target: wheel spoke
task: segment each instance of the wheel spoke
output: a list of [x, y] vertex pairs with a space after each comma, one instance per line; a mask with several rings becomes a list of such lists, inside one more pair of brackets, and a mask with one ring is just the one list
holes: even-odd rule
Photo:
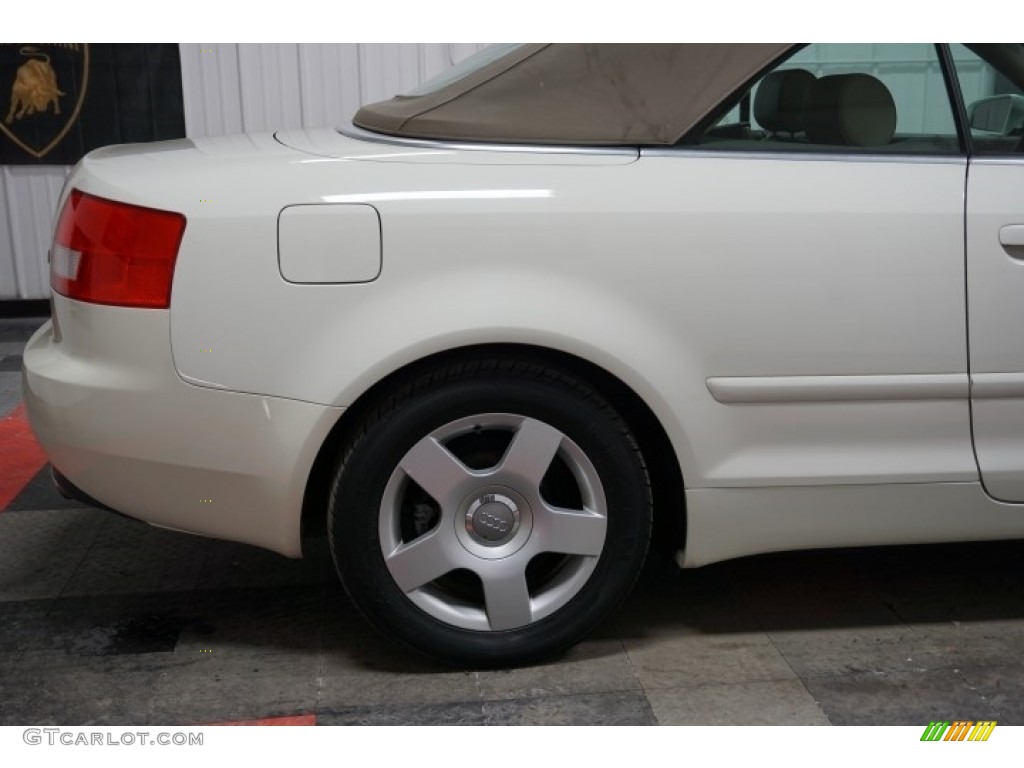
[[580, 555], [595, 556], [600, 555], [604, 545], [606, 535], [607, 521], [605, 517], [592, 512], [560, 509], [546, 506], [535, 515], [534, 527], [535, 533], [538, 537], [538, 548], [542, 551], [571, 555]]
[[495, 562], [480, 570], [480, 576], [483, 584], [487, 616], [491, 629], [496, 631], [512, 629], [529, 624], [533, 618], [524, 570], [511, 563]]
[[551, 464], [564, 437], [562, 433], [550, 426], [538, 420], [527, 418], [522, 422], [511, 443], [502, 462], [500, 471], [513, 475], [518, 479], [527, 481], [534, 489], [538, 489], [543, 478]]
[[432, 437], [428, 436], [419, 441], [405, 456], [400, 463], [400, 468], [429, 494], [444, 508], [452, 506], [457, 500], [459, 488], [471, 477], [471, 472], [446, 449]]
[[405, 544], [401, 545], [385, 558], [387, 567], [399, 588], [408, 593], [434, 580], [459, 567], [452, 559], [440, 528]]

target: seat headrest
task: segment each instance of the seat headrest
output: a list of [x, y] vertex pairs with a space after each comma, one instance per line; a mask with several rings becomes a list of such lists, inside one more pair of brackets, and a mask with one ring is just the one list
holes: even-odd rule
[[880, 80], [867, 74], [855, 73], [829, 76], [818, 79], [811, 89], [806, 115], [807, 137], [811, 143], [861, 147], [883, 146], [890, 143], [894, 135], [897, 122], [896, 107], [890, 91]]
[[817, 79], [811, 72], [801, 69], [773, 71], [762, 79], [758, 87], [753, 107], [754, 117], [760, 126], [772, 133], [783, 131], [791, 133], [805, 131], [805, 108], [811, 88]]

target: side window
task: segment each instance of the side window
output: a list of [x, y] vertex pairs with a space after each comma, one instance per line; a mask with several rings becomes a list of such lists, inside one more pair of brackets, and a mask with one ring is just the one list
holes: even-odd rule
[[960, 149], [955, 120], [936, 47], [929, 44], [815, 44], [806, 46], [758, 80], [697, 139], [696, 144], [709, 149], [782, 152], [816, 152], [923, 154], [958, 154]]
[[1024, 52], [1019, 44], [999, 44], [972, 46], [954, 44], [950, 48], [970, 127], [973, 150], [978, 154], [1014, 154], [1024, 152], [1024, 90], [1011, 79], [1012, 76], [1020, 83], [1024, 77]]

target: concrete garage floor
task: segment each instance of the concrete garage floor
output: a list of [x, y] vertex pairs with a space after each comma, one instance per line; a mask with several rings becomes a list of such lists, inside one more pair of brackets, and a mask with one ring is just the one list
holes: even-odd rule
[[[336, 583], [325, 556], [295, 562], [254, 548], [169, 532], [63, 500], [51, 489], [45, 468], [0, 512], [0, 725], [162, 724], [185, 725], [302, 715], [319, 724], [790, 724], [926, 725], [930, 720], [996, 720], [1001, 724], [1024, 725], [1024, 542], [830, 551], [754, 557], [667, 577], [646, 574], [630, 601], [597, 635], [548, 665], [505, 671], [454, 671], [434, 666], [381, 639], [357, 615]], [[21, 346], [37, 322], [0, 320], [0, 419], [17, 405]]]

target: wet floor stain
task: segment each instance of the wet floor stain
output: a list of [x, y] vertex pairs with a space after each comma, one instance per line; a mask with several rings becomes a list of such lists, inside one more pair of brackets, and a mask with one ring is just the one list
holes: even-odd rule
[[174, 650], [183, 629], [190, 623], [188, 619], [171, 614], [157, 613], [145, 613], [126, 617], [109, 626], [95, 626], [78, 635], [70, 644], [69, 652], [75, 655], [101, 656], [169, 652]]

